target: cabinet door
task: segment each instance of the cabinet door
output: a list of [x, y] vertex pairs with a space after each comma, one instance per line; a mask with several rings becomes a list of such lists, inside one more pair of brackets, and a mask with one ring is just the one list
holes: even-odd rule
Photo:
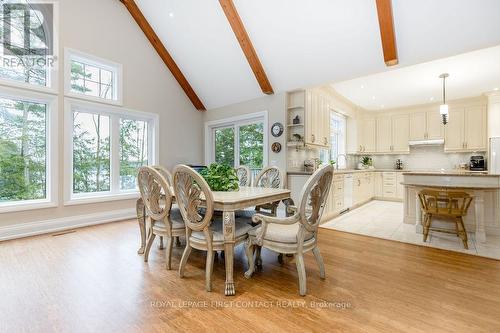
[[398, 172], [396, 178], [396, 197], [399, 199], [404, 199], [404, 187], [401, 183], [403, 182], [403, 174], [402, 172]]
[[306, 91], [305, 106], [305, 124], [304, 142], [307, 144], [313, 144], [312, 139], [314, 136], [313, 132], [314, 116], [313, 118], [314, 111], [313, 109], [314, 105], [313, 100], [313, 96], [312, 92], [308, 91]]
[[320, 99], [319, 113], [319, 117], [317, 120], [318, 134], [319, 144], [326, 147], [328, 146], [329, 138], [329, 110], [328, 99], [324, 96], [320, 94], [319, 101]]
[[383, 153], [392, 151], [392, 121], [390, 116], [383, 116], [376, 119], [377, 128], [376, 130], [377, 136], [376, 142], [377, 152]]
[[465, 148], [468, 150], [486, 150], [487, 143], [486, 132], [486, 109], [482, 106], [476, 106], [474, 107], [466, 108], [465, 113]]
[[362, 118], [361, 121], [361, 127], [360, 125], [361, 131], [360, 135], [362, 151], [360, 152], [367, 152], [367, 153], [376, 151], [376, 122], [375, 118]]
[[465, 117], [465, 113], [464, 109], [453, 109], [455, 110], [450, 110], [449, 121], [445, 128], [445, 151], [459, 151], [465, 149], [465, 140], [464, 136], [465, 130], [465, 123], [464, 125]]
[[444, 126], [442, 123], [442, 118], [438, 110], [434, 111], [430, 111], [426, 113], [426, 126], [427, 130], [426, 135], [426, 139], [443, 139], [444, 137]]
[[410, 131], [409, 136], [410, 140], [425, 140], [426, 138], [427, 127], [426, 124], [426, 113], [424, 112], [418, 112], [410, 114]]
[[373, 181], [375, 182], [374, 187], [375, 187], [374, 190], [375, 191], [374, 196], [377, 197], [383, 197], [383, 174], [380, 172], [375, 172], [374, 175], [375, 180]]
[[403, 152], [401, 153], [409, 152], [409, 137], [410, 123], [408, 115], [396, 115], [392, 117], [392, 148], [393, 152]]
[[353, 177], [353, 205], [356, 205], [360, 203], [362, 199], [361, 197], [362, 195], [361, 187], [362, 185], [361, 177], [358, 176], [360, 175], [357, 175]]

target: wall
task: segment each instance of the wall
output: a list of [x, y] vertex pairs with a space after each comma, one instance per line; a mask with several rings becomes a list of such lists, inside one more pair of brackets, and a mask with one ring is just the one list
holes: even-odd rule
[[[63, 47], [68, 47], [116, 62], [123, 64], [123, 79], [124, 107], [141, 111], [156, 113], [160, 115], [160, 163], [170, 168], [179, 162], [190, 163], [201, 163], [203, 155], [203, 114], [195, 110], [173, 77], [121, 2], [117, 0], [60, 0], [60, 14], [59, 55], [62, 60]], [[92, 216], [103, 215], [114, 210], [132, 210], [135, 206], [135, 200], [126, 200], [64, 207], [62, 203], [64, 183], [62, 173], [59, 182], [59, 207], [52, 208], [0, 214], [0, 227], [23, 224], [29, 222], [46, 221], [56, 219], [61, 223], [66, 219], [71, 220], [78, 215], [92, 214]], [[63, 84], [62, 63], [59, 62], [60, 69], [59, 100], [59, 128], [63, 127]], [[63, 170], [63, 131], [59, 132], [59, 170]], [[2, 235], [2, 230], [0, 230], [0, 240]]]
[[[284, 92], [279, 94], [271, 95], [243, 102], [209, 110], [204, 113], [204, 122], [223, 119], [263, 111], [268, 111], [268, 129], [269, 133], [268, 156], [269, 165], [274, 165], [284, 170], [286, 167], [286, 133], [284, 133], [278, 138], [273, 137], [270, 133], [270, 128], [274, 122], [279, 122], [286, 126], [285, 115], [285, 96]], [[280, 153], [272, 153], [271, 146], [273, 142], [278, 142], [282, 144], [282, 149]]]
[[500, 137], [500, 92], [495, 92], [487, 94], [488, 100], [488, 138], [495, 137]]

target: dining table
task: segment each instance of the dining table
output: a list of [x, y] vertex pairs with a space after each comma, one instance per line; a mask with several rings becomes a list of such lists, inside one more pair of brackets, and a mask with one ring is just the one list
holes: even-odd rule
[[[225, 192], [213, 191], [214, 205], [214, 210], [222, 212], [222, 218], [225, 248], [224, 253], [226, 273], [225, 290], [225, 295], [230, 296], [235, 295], [234, 268], [235, 220], [235, 212], [249, 208], [276, 202], [283, 202], [286, 206], [293, 205], [291, 197], [291, 191], [287, 189], [283, 189], [259, 187], [240, 187], [238, 191]], [[141, 237], [141, 246], [137, 252], [143, 255], [146, 243], [146, 222], [147, 212], [141, 198], [139, 198], [136, 205], [137, 217], [139, 225]]]

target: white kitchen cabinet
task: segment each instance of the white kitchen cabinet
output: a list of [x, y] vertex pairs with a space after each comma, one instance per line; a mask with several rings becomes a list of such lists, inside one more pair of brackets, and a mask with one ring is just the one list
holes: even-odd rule
[[426, 112], [415, 112], [410, 114], [410, 127], [409, 136], [410, 140], [418, 141], [419, 140], [425, 140], [427, 131], [426, 116]]
[[397, 172], [396, 175], [396, 198], [402, 200], [404, 199], [404, 185], [402, 185], [402, 183], [404, 180], [403, 173], [401, 172]]
[[378, 198], [382, 198], [383, 196], [383, 173], [381, 172], [375, 172], [374, 175], [374, 196]]
[[465, 149], [464, 141], [465, 142], [464, 136], [465, 134], [465, 110], [462, 108], [458, 109], [449, 109], [449, 121], [445, 128], [445, 151], [460, 151]]
[[376, 121], [376, 152], [391, 152], [392, 148], [392, 120], [391, 116], [384, 116], [382, 117], [378, 117]]
[[376, 152], [376, 119], [372, 117], [364, 117], [360, 119], [358, 129], [359, 133], [358, 137], [359, 139], [359, 143], [358, 152], [363, 153], [371, 153]]
[[444, 127], [441, 121], [441, 117], [438, 111], [423, 111], [421, 112], [416, 112], [410, 113], [409, 118], [409, 140], [416, 141], [423, 140], [440, 139], [444, 139]]
[[397, 115], [392, 116], [392, 145], [391, 149], [393, 153], [409, 153], [409, 136], [410, 124], [409, 115], [405, 114]]
[[314, 146], [327, 147], [329, 144], [329, 103], [327, 98], [318, 92], [312, 91], [306, 91], [305, 96], [305, 129], [304, 140], [305, 144]]
[[461, 152], [482, 151], [486, 151], [487, 141], [486, 109], [482, 106], [477, 106], [475, 107], [459, 108], [450, 110], [449, 121], [445, 128], [445, 151], [450, 152]]
[[425, 139], [431, 140], [440, 139], [444, 139], [444, 126], [442, 123], [442, 117], [439, 112], [438, 110], [434, 111], [430, 111], [426, 112], [426, 137]]

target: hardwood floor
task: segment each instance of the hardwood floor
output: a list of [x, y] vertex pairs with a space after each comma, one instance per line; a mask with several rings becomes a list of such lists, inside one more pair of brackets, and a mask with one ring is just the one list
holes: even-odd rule
[[308, 295], [300, 298], [295, 264], [290, 257], [284, 265], [277, 264], [276, 254], [263, 250], [264, 268], [248, 280], [242, 275], [247, 265], [242, 247], [236, 250], [235, 263], [236, 297], [224, 297], [224, 267], [221, 259], [214, 265], [213, 292], [204, 291], [204, 252], [193, 251], [187, 266], [185, 279], [178, 279], [177, 271], [182, 249], [173, 247], [172, 271], [165, 270], [165, 254], [156, 247], [151, 252], [149, 264], [136, 254], [139, 243], [139, 232], [135, 222], [129, 221], [79, 229], [75, 232], [56, 236], [47, 235], [0, 243], [0, 332], [32, 331], [37, 332], [64, 331], [84, 332], [207, 331], [267, 331], [378, 332], [499, 331], [500, 324], [500, 261], [329, 230], [320, 229], [319, 242], [326, 267], [327, 280], [320, 280], [318, 268], [311, 253], [305, 256], [306, 263]]

